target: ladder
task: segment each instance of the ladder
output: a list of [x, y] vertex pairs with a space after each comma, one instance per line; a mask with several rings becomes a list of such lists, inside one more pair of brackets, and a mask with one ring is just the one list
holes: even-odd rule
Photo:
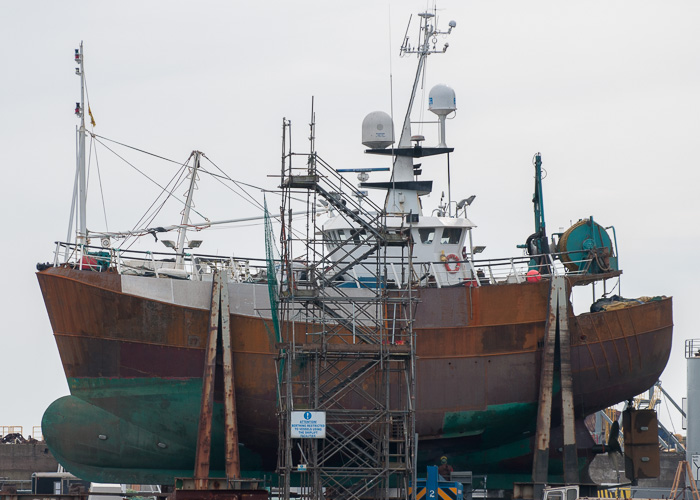
[[[678, 498], [682, 494], [685, 500], [685, 493], [688, 488], [691, 490], [692, 500], [700, 500], [700, 496], [688, 462], [684, 460], [679, 462], [675, 475], [669, 499], [674, 500]], [[685, 486], [686, 477], [690, 487]], [[683, 478], [683, 485], [681, 489], [681, 478]]]

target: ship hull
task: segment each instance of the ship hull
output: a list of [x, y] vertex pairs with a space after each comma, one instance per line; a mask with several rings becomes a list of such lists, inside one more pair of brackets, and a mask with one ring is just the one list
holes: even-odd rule
[[[207, 332], [211, 283], [129, 276], [54, 267], [37, 273], [72, 396], [57, 400], [47, 411], [41, 424], [50, 449], [66, 468], [86, 478], [104, 482], [169, 483], [174, 476], [192, 475]], [[417, 430], [420, 436], [419, 453], [422, 464], [437, 463], [440, 456], [447, 453], [455, 467], [488, 474], [506, 470], [512, 477], [527, 476], [530, 470], [549, 285], [547, 281], [532, 283], [421, 289], [414, 320], [417, 339]], [[672, 331], [672, 300], [665, 298], [620, 310], [569, 316], [575, 413], [577, 419], [645, 391], [658, 379], [670, 355]], [[229, 287], [234, 373], [242, 467], [251, 473], [275, 470], [277, 448], [275, 341], [270, 323], [267, 285], [230, 283]], [[223, 443], [223, 408], [215, 404], [213, 443]], [[212, 469], [222, 470], [223, 451], [213, 446]], [[553, 466], [551, 479], [556, 480], [557, 469]]]

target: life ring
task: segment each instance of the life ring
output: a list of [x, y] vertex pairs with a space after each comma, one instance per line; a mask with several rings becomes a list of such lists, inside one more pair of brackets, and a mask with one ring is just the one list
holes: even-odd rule
[[[453, 274], [459, 271], [461, 263], [459, 258], [455, 254], [451, 254], [446, 256], [444, 263], [447, 272]], [[454, 268], [451, 267], [451, 263], [454, 263]]]

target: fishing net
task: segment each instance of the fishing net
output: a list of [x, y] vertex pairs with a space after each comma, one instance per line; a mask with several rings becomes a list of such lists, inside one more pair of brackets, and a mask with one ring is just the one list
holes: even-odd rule
[[279, 307], [279, 294], [277, 278], [277, 270], [275, 264], [275, 256], [276, 250], [274, 242], [274, 237], [271, 219], [268, 211], [266, 199], [264, 201], [264, 222], [265, 238], [266, 260], [268, 289], [273, 327], [276, 342], [281, 342], [281, 336], [280, 332], [278, 311]]

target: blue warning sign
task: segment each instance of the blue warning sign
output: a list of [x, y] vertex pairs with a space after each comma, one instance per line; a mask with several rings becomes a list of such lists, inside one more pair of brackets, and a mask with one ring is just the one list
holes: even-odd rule
[[291, 414], [291, 438], [301, 438], [322, 439], [326, 437], [326, 416], [325, 412], [307, 411], [293, 411]]

